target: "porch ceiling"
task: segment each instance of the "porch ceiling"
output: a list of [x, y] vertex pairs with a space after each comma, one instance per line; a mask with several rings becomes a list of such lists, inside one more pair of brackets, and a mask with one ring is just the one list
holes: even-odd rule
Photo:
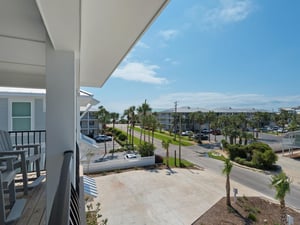
[[0, 78], [1, 86], [6, 86], [40, 88], [45, 88], [45, 42], [47, 34], [56, 50], [61, 50], [74, 51], [79, 61], [80, 69], [80, 86], [86, 86], [101, 87], [140, 37], [170, 0], [80, 0], [1, 0], [0, 7]]

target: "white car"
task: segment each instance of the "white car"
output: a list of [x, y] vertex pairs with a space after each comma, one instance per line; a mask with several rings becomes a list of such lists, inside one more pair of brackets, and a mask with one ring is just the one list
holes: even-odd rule
[[137, 155], [135, 154], [128, 153], [130, 154], [127, 154], [123, 157], [126, 159], [133, 159], [137, 158]]

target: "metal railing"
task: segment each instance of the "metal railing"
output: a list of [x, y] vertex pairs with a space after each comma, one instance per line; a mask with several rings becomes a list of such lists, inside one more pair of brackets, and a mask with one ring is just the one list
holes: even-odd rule
[[[19, 145], [26, 145], [39, 144], [41, 152], [40, 151], [41, 156], [40, 165], [41, 170], [45, 170], [45, 157], [46, 135], [46, 131], [44, 130], [31, 130], [29, 131], [9, 131], [10, 137], [11, 137], [12, 145], [16, 146]], [[30, 150], [28, 147], [28, 151]], [[29, 170], [30, 171], [31, 171], [30, 167]]]
[[[54, 199], [52, 207], [48, 224], [49, 225], [55, 224], [56, 225], [65, 225], [69, 224], [78, 225], [80, 224], [79, 207], [79, 196], [78, 192], [75, 188], [71, 181], [71, 174], [70, 167], [73, 155], [73, 151], [69, 150], [64, 152], [64, 158], [61, 170], [60, 178], [56, 193]], [[75, 162], [77, 161], [75, 158]]]

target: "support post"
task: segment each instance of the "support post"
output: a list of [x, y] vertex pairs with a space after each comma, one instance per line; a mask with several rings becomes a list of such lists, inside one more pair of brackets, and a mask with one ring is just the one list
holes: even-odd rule
[[[47, 106], [46, 119], [46, 157], [47, 183], [46, 214], [47, 224], [49, 219], [51, 208], [56, 190], [58, 186], [64, 155], [64, 151], [69, 149], [74, 150], [75, 155], [77, 133], [76, 132], [79, 115], [77, 103], [77, 97], [79, 93], [77, 86], [79, 82], [78, 79], [78, 74], [76, 70], [76, 62], [74, 52], [66, 51], [58, 51], [54, 49], [49, 39], [46, 39], [46, 102]], [[75, 179], [75, 166], [71, 164], [70, 169], [74, 174], [71, 174], [71, 180]]]

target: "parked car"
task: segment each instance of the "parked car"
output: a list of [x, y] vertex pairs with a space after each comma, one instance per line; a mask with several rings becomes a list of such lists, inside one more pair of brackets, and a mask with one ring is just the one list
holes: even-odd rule
[[200, 135], [199, 133], [194, 135], [194, 139], [199, 140], [208, 140], [209, 139], [208, 135], [201, 133]]
[[99, 135], [94, 138], [96, 142], [99, 142], [97, 143], [102, 142], [112, 141], [112, 137], [111, 136], [103, 135]]
[[221, 130], [220, 129], [216, 129], [211, 132], [213, 135], [221, 135]]
[[209, 129], [205, 128], [203, 129], [202, 129], [201, 133], [206, 134], [212, 133], [211, 132]]
[[201, 134], [200, 136], [200, 140], [208, 140], [209, 139], [208, 135]]
[[191, 131], [184, 131], [180, 134], [183, 136], [186, 136], [193, 135], [193, 132]]
[[137, 155], [135, 154], [130, 153], [128, 154], [127, 154], [123, 157], [126, 159], [133, 159], [137, 158]]
[[281, 127], [279, 127], [277, 131], [277, 132], [282, 133], [287, 133], [288, 131], [288, 130]]

